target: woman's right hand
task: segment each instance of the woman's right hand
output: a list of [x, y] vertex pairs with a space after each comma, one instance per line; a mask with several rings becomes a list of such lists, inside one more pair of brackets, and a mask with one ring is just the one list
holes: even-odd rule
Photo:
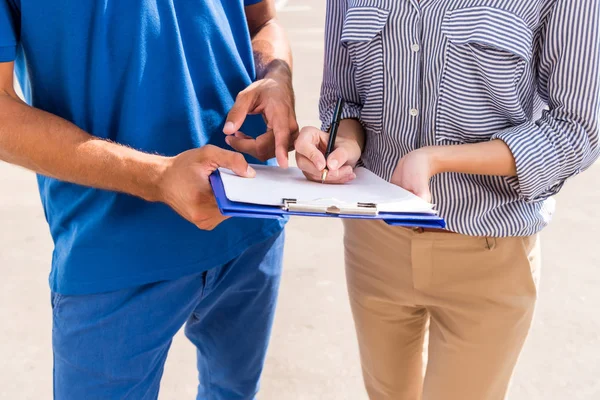
[[341, 130], [337, 137], [334, 150], [326, 161], [324, 155], [328, 142], [329, 134], [314, 127], [306, 127], [301, 130], [295, 143], [296, 157], [297, 164], [307, 178], [314, 181], [321, 182], [322, 173], [326, 166], [329, 171], [325, 183], [334, 184], [343, 184], [351, 181], [355, 178], [354, 169], [361, 155], [361, 144], [353, 137], [345, 137]]

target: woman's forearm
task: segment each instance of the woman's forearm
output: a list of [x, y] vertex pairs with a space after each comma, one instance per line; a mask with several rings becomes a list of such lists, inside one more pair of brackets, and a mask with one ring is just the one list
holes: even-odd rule
[[502, 140], [493, 140], [487, 142], [449, 146], [434, 146], [421, 149], [422, 151], [426, 151], [431, 160], [433, 173], [451, 172], [469, 174], [504, 176], [514, 176], [517, 174], [515, 160], [508, 146]]

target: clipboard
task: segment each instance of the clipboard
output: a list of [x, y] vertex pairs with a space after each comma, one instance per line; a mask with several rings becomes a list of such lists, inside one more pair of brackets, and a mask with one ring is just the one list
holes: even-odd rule
[[377, 204], [371, 203], [361, 203], [351, 206], [329, 203], [325, 200], [316, 202], [303, 202], [293, 198], [282, 198], [279, 204], [255, 204], [230, 200], [227, 196], [221, 173], [218, 169], [209, 178], [220, 211], [224, 216], [233, 217], [272, 219], [280, 219], [292, 216], [361, 219], [382, 220], [392, 226], [444, 229], [446, 225], [445, 220], [434, 213], [408, 212], [398, 212], [380, 211]]

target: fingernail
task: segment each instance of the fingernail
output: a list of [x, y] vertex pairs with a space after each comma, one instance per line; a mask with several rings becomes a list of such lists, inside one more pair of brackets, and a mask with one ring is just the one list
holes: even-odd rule
[[233, 133], [235, 127], [233, 123], [234, 122], [226, 122], [226, 123], [223, 130], [225, 131], [223, 132], [229, 132]]
[[331, 169], [337, 169], [337, 168], [339, 164], [339, 162], [338, 161], [334, 159], [334, 160], [329, 161], [329, 165]]
[[250, 166], [248, 166], [246, 174], [247, 174], [247, 177], [252, 178], [256, 176], [256, 171]]
[[226, 136], [225, 139], [225, 141], [229, 146], [231, 141], [229, 136]]

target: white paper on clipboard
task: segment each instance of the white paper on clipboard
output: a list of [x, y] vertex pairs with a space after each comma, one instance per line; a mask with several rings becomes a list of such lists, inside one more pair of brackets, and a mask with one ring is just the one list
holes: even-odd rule
[[307, 180], [300, 170], [294, 167], [283, 169], [274, 166], [252, 165], [256, 172], [256, 178], [243, 178], [236, 175], [228, 169], [220, 168], [221, 177], [226, 195], [230, 201], [261, 205], [281, 206], [284, 199], [293, 199], [302, 204], [327, 205], [331, 206], [348, 207], [355, 206], [360, 203], [376, 205], [378, 212], [409, 213], [419, 213], [436, 214], [433, 205], [403, 189], [382, 179], [365, 168], [359, 168], [355, 169], [356, 179], [349, 183], [341, 185], [324, 184]]

